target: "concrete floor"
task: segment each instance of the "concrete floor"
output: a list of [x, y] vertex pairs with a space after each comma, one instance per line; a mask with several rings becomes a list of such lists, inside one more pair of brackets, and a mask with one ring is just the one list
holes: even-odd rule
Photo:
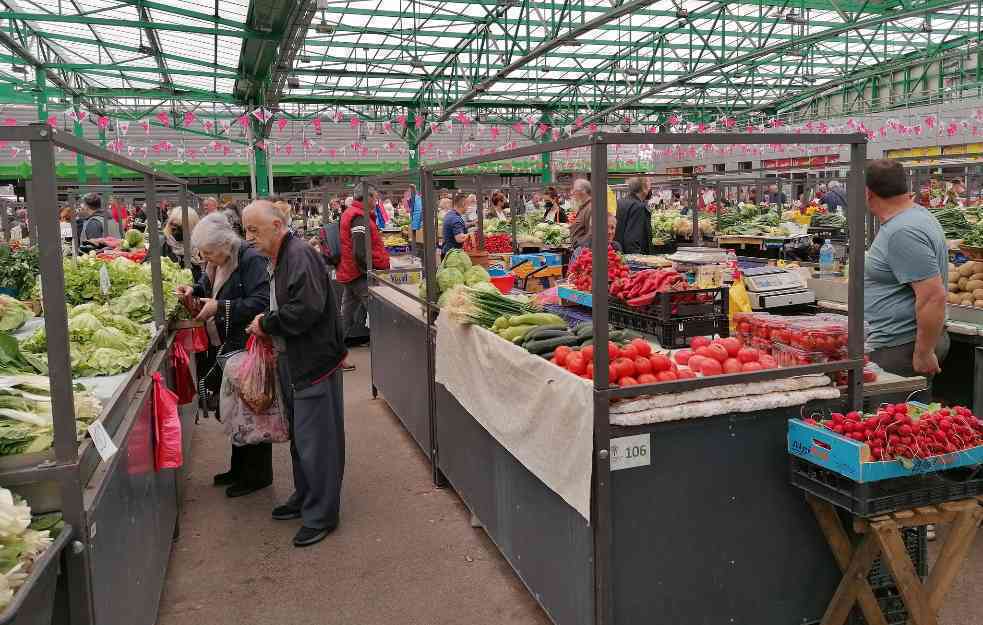
[[[432, 488], [429, 464], [383, 400], [370, 400], [368, 349], [353, 352], [358, 371], [345, 375], [346, 426], [348, 455], [341, 528], [318, 546], [297, 550], [290, 543], [300, 521], [275, 522], [268, 513], [291, 492], [289, 449], [283, 444], [274, 449], [275, 487], [232, 501], [210, 483], [213, 474], [227, 469], [228, 445], [219, 423], [204, 421], [196, 428], [189, 481], [181, 522], [182, 537], [175, 544], [161, 604], [159, 625], [461, 625], [547, 625], [551, 623], [482, 530], [470, 528], [468, 512], [451, 489], [439, 490]], [[983, 610], [978, 599], [983, 582], [983, 537], [981, 533], [941, 615], [940, 625], [983, 625]]]

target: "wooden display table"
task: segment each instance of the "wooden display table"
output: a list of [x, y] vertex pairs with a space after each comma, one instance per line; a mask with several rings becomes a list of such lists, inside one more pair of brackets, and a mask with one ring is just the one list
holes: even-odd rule
[[[886, 625], [887, 621], [867, 580], [868, 574], [878, 554], [894, 579], [901, 598], [908, 610], [912, 625], [939, 625], [937, 616], [945, 596], [969, 551], [983, 515], [978, 497], [900, 511], [867, 519], [854, 517], [853, 530], [863, 536], [859, 544], [854, 548], [833, 505], [807, 494], [807, 499], [843, 573], [843, 577], [819, 625], [844, 625], [855, 603], [859, 604], [868, 625]], [[901, 535], [901, 529], [949, 522], [953, 525], [935, 565], [924, 583], [919, 578]]]

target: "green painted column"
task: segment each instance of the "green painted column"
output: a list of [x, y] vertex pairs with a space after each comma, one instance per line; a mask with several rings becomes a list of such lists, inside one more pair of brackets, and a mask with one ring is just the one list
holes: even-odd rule
[[255, 193], [257, 197], [264, 197], [270, 195], [270, 183], [268, 173], [268, 156], [266, 150], [260, 148], [255, 145], [256, 141], [256, 137], [262, 135], [262, 124], [253, 118], [252, 123], [254, 144], [252, 148], [255, 174]]
[[43, 123], [47, 120], [46, 99], [46, 77], [43, 71], [35, 70], [35, 84], [37, 91], [35, 98], [37, 110], [37, 117], [39, 122]]
[[[97, 166], [98, 176], [101, 183], [106, 184], [110, 182], [108, 163], [104, 161], [98, 161]], [[106, 130], [101, 127], [98, 131], [99, 142], [102, 149], [107, 149], [107, 141]]]
[[[552, 152], [543, 152], [540, 157], [540, 172], [542, 184], [547, 185], [552, 184], [553, 180], [553, 174], [551, 164]], [[540, 143], [547, 143], [551, 141], [552, 124], [552, 118], [549, 111], [545, 111], [541, 119], [541, 123], [548, 124], [551, 128], [541, 139]]]
[[[78, 117], [80, 110], [80, 100], [78, 96], [73, 97], [73, 109], [76, 115], [73, 127], [74, 135], [80, 138], [84, 138], [84, 132], [82, 124]], [[81, 154], [76, 154], [76, 161], [78, 177], [78, 182], [82, 184], [86, 183], [88, 178], [86, 168], [85, 157]]]
[[416, 187], [419, 193], [423, 194], [420, 188], [420, 177], [419, 173], [420, 159], [418, 150], [419, 146], [417, 138], [418, 134], [414, 124], [417, 108], [408, 108], [406, 112], [407, 116], [406, 141], [409, 153], [408, 166], [411, 181]]

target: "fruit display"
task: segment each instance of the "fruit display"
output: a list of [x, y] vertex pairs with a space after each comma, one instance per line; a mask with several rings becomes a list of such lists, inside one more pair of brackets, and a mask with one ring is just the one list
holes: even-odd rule
[[857, 412], [841, 413], [832, 412], [828, 419], [807, 418], [803, 420], [806, 424], [827, 429], [838, 435], [869, 445], [871, 461], [900, 461], [904, 464], [909, 464], [915, 459], [928, 459], [977, 447], [983, 443], [983, 423], [967, 408], [960, 406], [945, 408], [938, 404], [923, 407], [913, 404], [900, 403], [883, 405], [873, 414]]
[[[495, 234], [486, 234], [484, 238], [485, 242], [484, 250], [490, 253], [512, 253], [512, 245], [510, 235], [502, 233]], [[470, 237], [465, 244], [466, 251], [476, 251], [477, 245]]]
[[[569, 265], [568, 281], [578, 290], [585, 292], [590, 292], [592, 288], [592, 254], [590, 249], [584, 249], [574, 262]], [[610, 245], [608, 251], [608, 286], [620, 278], [628, 279], [629, 271], [619, 255]]]
[[409, 243], [407, 239], [402, 235], [400, 234], [386, 234], [383, 239], [383, 243], [385, 247], [398, 247], [407, 246]]
[[967, 261], [957, 266], [951, 263], [948, 266], [948, 304], [971, 306], [983, 309], [983, 261]]

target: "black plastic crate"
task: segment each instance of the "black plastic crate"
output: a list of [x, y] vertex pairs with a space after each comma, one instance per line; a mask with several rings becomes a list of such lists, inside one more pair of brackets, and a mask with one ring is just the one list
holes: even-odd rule
[[978, 467], [959, 468], [916, 476], [897, 478], [866, 483], [859, 483], [839, 474], [794, 456], [790, 456], [790, 479], [792, 484], [817, 497], [861, 517], [871, 517], [897, 511], [974, 497], [983, 494], [983, 474]]
[[[908, 612], [896, 588], [892, 587], [873, 589], [876, 598], [888, 625], [905, 625], [908, 621]], [[854, 606], [847, 620], [845, 625], [869, 625], [858, 606]], [[804, 625], [820, 625], [821, 620], [813, 620]]]
[[[927, 533], [925, 527], [911, 527], [902, 529], [902, 537], [908, 554], [918, 575], [924, 578], [927, 574]], [[896, 585], [893, 577], [878, 555], [868, 575], [868, 582], [873, 589], [891, 588]]]
[[687, 346], [687, 339], [697, 336], [706, 336], [718, 334], [722, 337], [729, 336], [729, 320], [726, 314], [703, 317], [693, 317], [667, 321], [612, 303], [609, 308], [609, 321], [613, 326], [634, 330], [654, 336], [663, 348], [678, 348]]
[[635, 311], [661, 321], [669, 321], [692, 317], [727, 316], [729, 305], [729, 286], [710, 289], [696, 289], [684, 291], [672, 291], [656, 293], [655, 300], [649, 305], [641, 309], [629, 307], [624, 301], [614, 300], [620, 308], [630, 311]]

